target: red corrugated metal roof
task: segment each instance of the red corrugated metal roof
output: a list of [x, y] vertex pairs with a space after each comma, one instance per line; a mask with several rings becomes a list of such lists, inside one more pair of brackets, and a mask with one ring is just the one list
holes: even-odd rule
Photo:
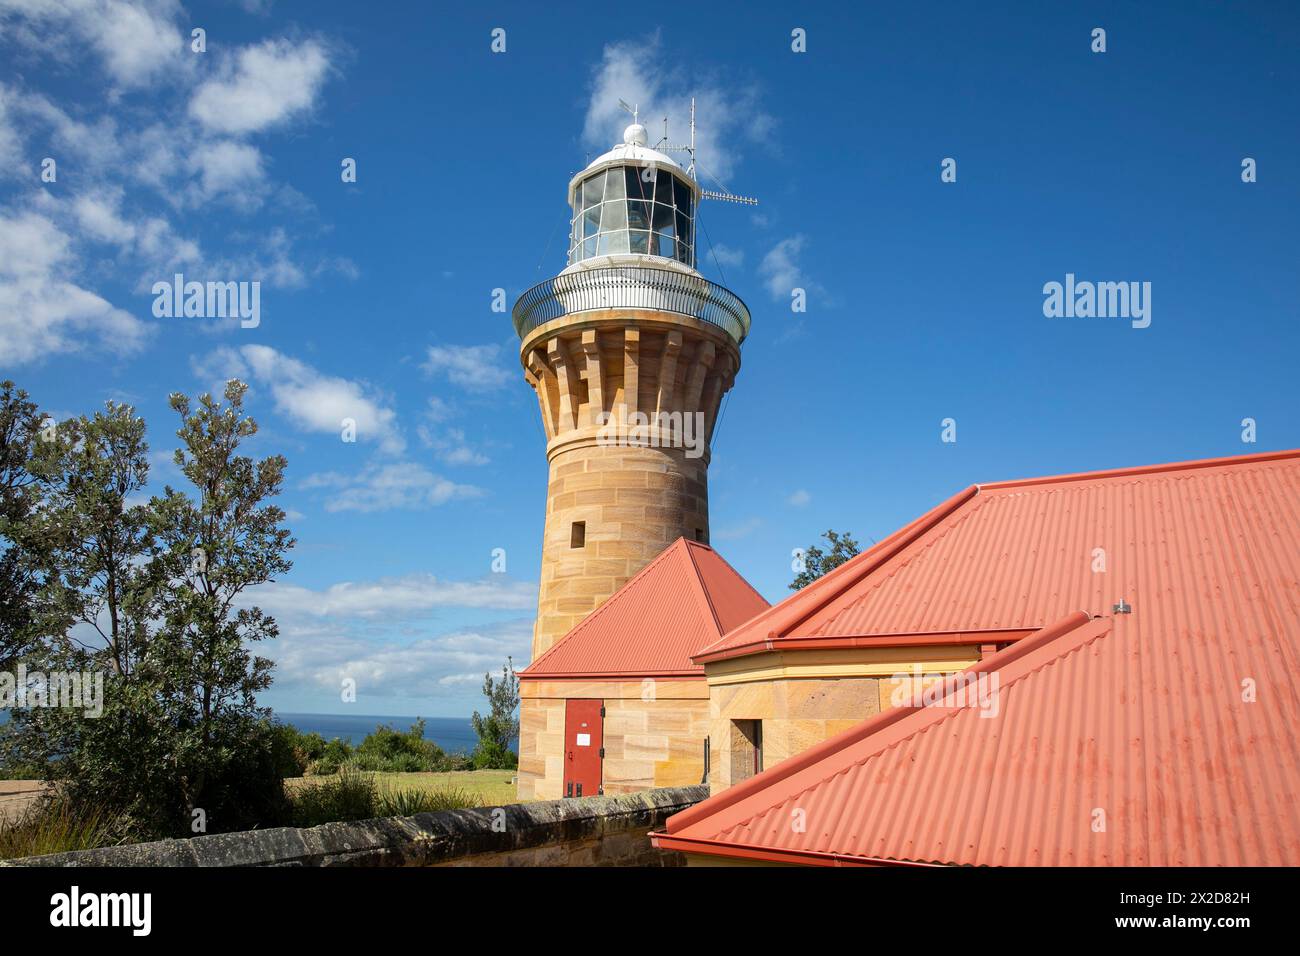
[[[1131, 601], [1144, 582], [1138, 578], [1148, 551], [1133, 555], [1131, 545], [1146, 529], [1142, 522], [1166, 501], [1168, 489], [1194, 478], [1213, 493], [1232, 494], [1217, 477], [1230, 469], [1290, 460], [1300, 453], [1283, 452], [972, 486], [868, 550], [703, 650], [693, 658], [700, 663], [764, 651], [791, 640], [832, 645], [856, 638], [898, 635], [909, 642], [920, 634], [996, 630], [1036, 629], [1076, 608], [1103, 614], [1122, 595]], [[1105, 550], [1106, 574], [1090, 571], [1097, 547]]]
[[719, 639], [722, 634], [768, 607], [768, 603], [724, 560], [708, 546], [679, 538], [519, 675], [523, 679], [590, 678], [634, 678], [680, 676], [703, 677], [703, 667], [691, 662], [690, 654]]
[[[963, 673], [998, 678], [997, 717], [982, 717], [979, 707], [897, 707], [671, 819], [660, 844], [713, 852], [830, 862], [898, 861], [1006, 865], [1300, 865], [1300, 504], [1300, 451], [975, 487], [834, 573], [840, 578], [809, 598], [804, 591], [766, 613], [773, 645], [789, 633], [843, 636], [871, 629], [912, 630], [1039, 626], [1044, 629]], [[1106, 571], [1094, 571], [1094, 548], [1105, 549]], [[1111, 605], [1124, 599], [1132, 613], [1112, 615]]]

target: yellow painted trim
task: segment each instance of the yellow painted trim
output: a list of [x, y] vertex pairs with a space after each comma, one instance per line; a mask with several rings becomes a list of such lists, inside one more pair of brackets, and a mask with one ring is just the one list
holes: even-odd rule
[[831, 650], [800, 650], [764, 653], [705, 664], [706, 679], [710, 687], [772, 680], [862, 677], [891, 677], [897, 674], [910, 674], [917, 666], [927, 673], [948, 673], [962, 670], [979, 661], [978, 650], [969, 645], [937, 645], [911, 648], [862, 648]]

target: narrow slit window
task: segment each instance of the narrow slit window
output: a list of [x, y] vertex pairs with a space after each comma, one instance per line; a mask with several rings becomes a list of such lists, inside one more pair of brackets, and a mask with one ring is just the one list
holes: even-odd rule
[[585, 547], [585, 522], [573, 522], [571, 529], [571, 548], [577, 549]]
[[731, 722], [731, 785], [763, 772], [762, 720], [735, 720]]

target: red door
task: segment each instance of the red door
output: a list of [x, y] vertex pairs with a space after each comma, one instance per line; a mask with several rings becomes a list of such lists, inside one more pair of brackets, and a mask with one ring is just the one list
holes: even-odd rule
[[568, 699], [566, 703], [564, 769], [564, 796], [569, 797], [593, 796], [602, 793], [603, 727], [603, 701], [599, 699]]

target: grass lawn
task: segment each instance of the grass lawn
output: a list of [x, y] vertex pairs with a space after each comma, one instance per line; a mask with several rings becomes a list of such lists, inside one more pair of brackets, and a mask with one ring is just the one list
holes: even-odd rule
[[[378, 773], [374, 774], [380, 786], [403, 790], [436, 790], [454, 788], [468, 792], [480, 798], [481, 805], [488, 806], [504, 805], [519, 802], [516, 795], [516, 786], [511, 782], [517, 772], [512, 770], [480, 770], [439, 773]], [[285, 784], [290, 787], [307, 786], [330, 779], [327, 775], [311, 777], [286, 779]]]

